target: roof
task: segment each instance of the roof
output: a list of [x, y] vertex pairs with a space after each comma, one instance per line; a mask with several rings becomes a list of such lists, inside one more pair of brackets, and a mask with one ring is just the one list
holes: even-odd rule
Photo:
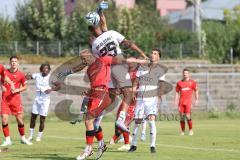
[[[230, 10], [234, 8], [235, 6], [240, 5], [240, 0], [209, 0], [205, 2], [204, 1], [201, 5], [202, 13], [202, 19], [209, 20], [213, 20], [224, 21], [224, 10], [228, 9]], [[192, 6], [183, 11], [179, 11], [173, 12], [167, 15], [169, 18], [171, 24], [173, 24], [181, 20], [192, 20], [194, 12], [194, 10]]]

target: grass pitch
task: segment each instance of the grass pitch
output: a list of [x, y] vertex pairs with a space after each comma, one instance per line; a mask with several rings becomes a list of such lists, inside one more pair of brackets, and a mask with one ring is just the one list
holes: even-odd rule
[[[103, 156], [102, 159], [107, 160], [180, 160], [205, 160], [203, 159], [212, 160], [239, 160], [240, 154], [240, 119], [210, 119], [208, 120], [193, 120], [194, 136], [179, 136], [179, 123], [175, 121], [163, 121], [157, 122], [157, 154], [150, 154], [149, 143], [149, 129], [147, 125], [147, 138], [145, 142], [139, 142], [137, 151], [133, 153], [121, 152], [117, 151], [117, 148], [123, 144], [121, 143], [112, 146], [108, 145], [108, 149]], [[0, 153], [0, 160], [69, 160], [74, 160], [77, 155], [84, 149], [85, 143], [85, 129], [83, 123], [72, 126], [67, 122], [47, 119], [46, 129], [41, 142], [33, 141], [33, 146], [27, 146], [20, 143], [16, 124], [11, 122], [10, 126], [11, 136], [14, 144], [9, 147], [9, 151], [5, 153]], [[114, 122], [103, 122], [102, 126], [104, 133], [105, 141], [109, 141], [114, 132]], [[26, 132], [28, 136], [28, 125], [26, 122]], [[97, 143], [94, 143], [96, 152]], [[93, 156], [88, 159], [94, 159], [94, 154]]]

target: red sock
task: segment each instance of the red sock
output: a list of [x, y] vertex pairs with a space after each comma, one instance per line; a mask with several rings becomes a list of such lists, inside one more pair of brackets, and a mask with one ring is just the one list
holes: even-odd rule
[[97, 132], [95, 132], [95, 136], [98, 141], [101, 141], [103, 138], [103, 134], [101, 126], [100, 125]]
[[3, 132], [5, 137], [9, 137], [10, 134], [8, 124], [4, 125], [2, 125]]
[[25, 135], [24, 128], [24, 124], [22, 125], [18, 125], [18, 130], [21, 136], [24, 136]]
[[89, 130], [91, 131], [86, 131], [86, 142], [88, 145], [92, 145], [93, 143], [95, 132], [94, 130]]
[[111, 138], [115, 141], [117, 141], [118, 138], [119, 137], [115, 135]]
[[124, 131], [123, 134], [125, 144], [129, 144], [129, 133]]
[[186, 122], [188, 122], [189, 130], [193, 129], [192, 128], [192, 119], [191, 119]]
[[184, 133], [185, 129], [185, 120], [182, 120], [180, 121], [181, 129]]

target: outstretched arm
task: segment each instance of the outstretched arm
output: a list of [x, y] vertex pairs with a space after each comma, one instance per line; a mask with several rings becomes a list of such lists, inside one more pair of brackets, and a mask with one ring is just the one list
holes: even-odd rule
[[126, 39], [124, 39], [121, 44], [122, 45], [126, 48], [130, 48], [135, 51], [139, 53], [143, 58], [148, 59], [148, 58], [142, 50], [134, 43]]
[[106, 18], [102, 11], [98, 13], [100, 17], [100, 26], [102, 31], [104, 32], [108, 31], [106, 20]]

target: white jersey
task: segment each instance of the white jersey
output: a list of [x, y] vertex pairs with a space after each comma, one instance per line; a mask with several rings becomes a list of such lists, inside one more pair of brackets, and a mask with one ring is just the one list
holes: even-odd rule
[[158, 99], [158, 88], [159, 88], [158, 84], [159, 80], [165, 80], [166, 67], [165, 69], [165, 67], [158, 64], [155, 67], [151, 68], [150, 68], [147, 66], [141, 66], [139, 67], [137, 72], [136, 75], [139, 79], [139, 84], [137, 91], [137, 98], [138, 100], [141, 99], [153, 101], [153, 97], [154, 99]]
[[48, 98], [50, 97], [49, 94], [45, 94], [45, 91], [49, 89], [51, 89], [50, 82], [49, 83], [50, 75], [49, 73], [48, 75], [43, 77], [42, 74], [43, 73], [34, 73], [33, 75], [32, 73], [32, 78], [36, 80], [36, 92], [37, 96], [36, 94], [37, 97]]
[[102, 57], [107, 55], [108, 56], [115, 56], [119, 54], [122, 54], [122, 50], [120, 49], [120, 45], [125, 38], [124, 36], [117, 32], [112, 30], [104, 32], [93, 41], [92, 46], [92, 52], [94, 56], [98, 57]]

